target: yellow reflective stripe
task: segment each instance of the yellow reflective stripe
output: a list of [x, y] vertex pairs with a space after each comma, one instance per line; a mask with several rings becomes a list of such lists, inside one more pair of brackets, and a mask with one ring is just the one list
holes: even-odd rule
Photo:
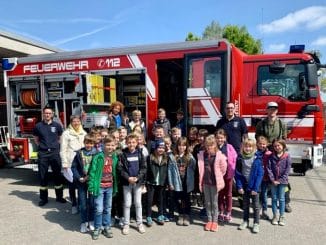
[[55, 189], [59, 189], [63, 188], [63, 185], [58, 185], [60, 186], [54, 186]]
[[46, 186], [42, 186], [41, 185], [40, 190], [47, 190], [49, 188]]

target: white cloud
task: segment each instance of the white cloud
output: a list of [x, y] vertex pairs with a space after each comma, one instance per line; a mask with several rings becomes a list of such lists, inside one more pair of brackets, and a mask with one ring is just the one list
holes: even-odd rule
[[274, 53], [277, 52], [283, 52], [285, 51], [287, 47], [286, 44], [270, 44], [267, 49], [266, 52]]
[[270, 23], [266, 24], [262, 24], [258, 26], [259, 30], [264, 33], [278, 33], [287, 31], [298, 28], [303, 27], [307, 28], [311, 30], [318, 29], [326, 27], [326, 7], [322, 6], [311, 6], [292, 13], [288, 14], [282, 18], [275, 20]]
[[322, 37], [320, 37], [314, 41], [313, 40], [312, 45], [317, 46], [326, 46], [326, 36]]

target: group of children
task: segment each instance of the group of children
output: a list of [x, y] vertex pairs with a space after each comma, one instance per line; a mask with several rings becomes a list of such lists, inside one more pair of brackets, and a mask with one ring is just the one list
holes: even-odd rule
[[[267, 216], [267, 190], [271, 184], [273, 217], [272, 224], [285, 225], [284, 212], [285, 205], [284, 192], [288, 179], [288, 175], [291, 165], [284, 141], [280, 140], [273, 142], [273, 151], [268, 151], [267, 138], [259, 137], [256, 151], [256, 142], [250, 138], [243, 141], [241, 154], [237, 155], [233, 147], [227, 143], [227, 136], [224, 130], [220, 129], [212, 136], [204, 129], [190, 128], [188, 137], [182, 136], [182, 130], [177, 127], [171, 129], [169, 123], [164, 114], [153, 124], [153, 140], [148, 142], [146, 147], [144, 132], [140, 129], [134, 128], [130, 131], [127, 127], [122, 126], [112, 131], [95, 129], [85, 136], [84, 142], [85, 146], [77, 152], [72, 164], [72, 171], [78, 190], [79, 209], [81, 216], [81, 233], [92, 229], [92, 237], [95, 241], [101, 233], [108, 238], [113, 237], [111, 219], [112, 213], [120, 219], [122, 234], [128, 235], [130, 226], [130, 211], [133, 203], [135, 211], [137, 230], [142, 234], [146, 232], [143, 223], [143, 206], [145, 206], [146, 226], [153, 226], [153, 219], [161, 226], [167, 221], [173, 221], [175, 210], [179, 214], [175, 220], [177, 225], [189, 226], [191, 222], [191, 196], [198, 196], [198, 202], [203, 202], [207, 217], [207, 222], [204, 226], [204, 230], [214, 232], [218, 230], [218, 222], [229, 222], [232, 218], [232, 189], [234, 177], [239, 194], [243, 196], [243, 221], [238, 228], [242, 230], [248, 227], [250, 199], [252, 200], [254, 211], [253, 233], [259, 232], [260, 200], [262, 203], [263, 215]], [[152, 207], [155, 203], [157, 207], [157, 214], [154, 218]], [[160, 109], [158, 113], [165, 114], [164, 110]], [[278, 206], [280, 215], [278, 219], [277, 212]], [[145, 192], [147, 197], [142, 198]]]

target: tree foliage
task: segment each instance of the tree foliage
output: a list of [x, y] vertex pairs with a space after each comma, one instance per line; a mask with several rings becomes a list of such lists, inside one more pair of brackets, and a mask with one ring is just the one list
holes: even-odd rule
[[186, 41], [209, 40], [224, 38], [228, 39], [228, 40], [243, 51], [249, 54], [256, 54], [262, 52], [262, 45], [260, 39], [254, 39], [248, 32], [245, 26], [239, 27], [235, 25], [227, 25], [222, 28], [217, 21], [212, 21], [211, 24], [206, 27], [201, 38], [190, 32], [189, 31]]

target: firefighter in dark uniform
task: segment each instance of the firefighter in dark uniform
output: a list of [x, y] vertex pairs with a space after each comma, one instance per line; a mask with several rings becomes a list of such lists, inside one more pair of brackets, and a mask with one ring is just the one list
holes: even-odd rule
[[37, 123], [33, 131], [33, 136], [34, 134], [36, 144], [38, 145], [38, 168], [40, 183], [40, 197], [39, 206], [44, 206], [48, 201], [48, 169], [50, 165], [53, 173], [54, 185], [56, 197], [56, 201], [61, 203], [65, 203], [66, 201], [63, 197], [63, 179], [61, 173], [61, 161], [59, 151], [60, 153], [60, 137], [63, 132], [62, 126], [58, 123], [53, 121], [54, 114], [52, 108], [46, 107], [43, 110], [43, 119], [41, 122]]

